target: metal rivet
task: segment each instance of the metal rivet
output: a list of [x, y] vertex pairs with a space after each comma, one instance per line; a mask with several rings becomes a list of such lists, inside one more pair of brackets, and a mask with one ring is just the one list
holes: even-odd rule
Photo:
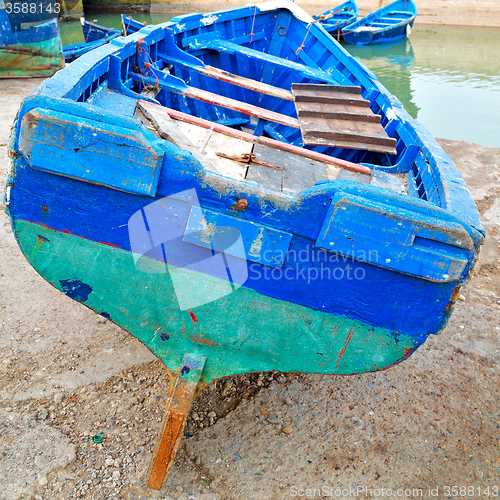
[[246, 199], [242, 198], [239, 198], [236, 204], [238, 209], [242, 210], [248, 207], [248, 202]]

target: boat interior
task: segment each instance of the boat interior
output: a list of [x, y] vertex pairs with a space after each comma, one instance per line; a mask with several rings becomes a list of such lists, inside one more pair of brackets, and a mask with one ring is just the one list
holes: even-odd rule
[[[210, 169], [226, 176], [265, 184], [269, 188], [292, 194], [319, 181], [348, 178], [377, 185], [440, 205], [441, 197], [436, 180], [437, 166], [432, 154], [427, 154], [414, 129], [406, 120], [410, 119], [399, 102], [384, 90], [369, 71], [358, 65], [340, 45], [332, 46], [331, 38], [313, 23], [308, 23], [294, 16], [288, 9], [268, 10], [246, 7], [231, 18], [194, 14], [174, 19], [175, 23], [145, 28], [133, 36], [137, 41], [110, 55], [109, 62], [96, 65], [67, 96], [79, 102], [88, 101], [104, 107], [109, 105], [111, 96], [133, 97], [136, 104], [137, 94], [145, 101], [240, 132], [294, 146], [349, 163], [367, 167], [372, 171], [371, 175], [350, 172], [342, 167], [315, 163], [309, 158], [292, 166], [290, 153], [279, 156], [275, 147], [271, 153], [255, 142], [249, 151], [248, 142], [238, 150], [219, 151], [211, 146], [217, 139], [207, 140], [201, 150], [205, 135], [177, 122], [178, 133], [188, 137], [179, 141], [188, 149], [197, 149], [203, 157], [212, 159]], [[361, 137], [367, 135], [351, 114], [344, 122], [344, 137], [354, 134], [357, 138], [349, 145], [342, 141], [307, 143], [298, 108], [290, 89], [296, 83], [359, 88], [359, 98], [367, 103], [370, 112], [391, 142], [391, 148], [374, 148], [372, 144], [380, 139], [367, 138], [362, 145]], [[323, 122], [317, 135], [329, 134], [336, 125], [335, 118], [324, 117], [315, 123]], [[263, 163], [240, 161], [240, 155], [250, 155]], [[196, 136], [193, 148], [189, 147], [189, 141]], [[319, 108], [325, 107], [321, 100], [316, 103]], [[264, 162], [277, 168], [264, 167]]]

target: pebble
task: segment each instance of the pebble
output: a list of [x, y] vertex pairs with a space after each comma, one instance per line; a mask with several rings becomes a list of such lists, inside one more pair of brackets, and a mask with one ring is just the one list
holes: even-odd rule
[[275, 381], [281, 384], [286, 383], [287, 379], [285, 378], [287, 377], [282, 374], [279, 375], [275, 377]]
[[282, 432], [287, 435], [289, 435], [293, 432], [293, 428], [289, 426], [286, 426], [282, 428]]
[[267, 417], [267, 421], [270, 423], [275, 424], [283, 424], [283, 420], [280, 419], [274, 416], [271, 415]]
[[35, 458], [35, 465], [39, 467], [43, 467], [43, 466], [47, 465], [47, 461], [45, 457], [41, 455], [37, 455]]
[[7, 412], [12, 412], [12, 408], [10, 407], [6, 407], [5, 410]]
[[285, 404], [288, 405], [292, 404], [292, 400], [290, 398], [286, 398], [285, 400]]
[[111, 467], [109, 466], [114, 466], [114, 464], [115, 462], [113, 458], [107, 458], [105, 462], [106, 466]]
[[226, 391], [230, 390], [232, 386], [231, 382], [229, 380], [225, 380], [222, 387], [223, 390]]

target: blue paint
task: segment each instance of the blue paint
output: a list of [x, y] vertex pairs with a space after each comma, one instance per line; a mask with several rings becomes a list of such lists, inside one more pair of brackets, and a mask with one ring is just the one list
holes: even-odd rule
[[358, 14], [358, 7], [354, 0], [347, 0], [347, 1], [317, 16], [314, 16], [314, 19], [318, 20], [323, 28], [332, 36], [336, 39], [341, 35], [341, 29], [350, 24], [356, 21]]
[[100, 315], [109, 320], [111, 319], [111, 317], [109, 313], [105, 311], [101, 311], [103, 312], [100, 312]]
[[363, 45], [373, 43], [381, 43], [392, 42], [406, 37], [414, 22], [417, 12], [416, 4], [411, 0], [397, 0], [390, 4], [343, 28], [342, 33], [345, 41], [352, 44]]
[[40, 110], [35, 110], [25, 115], [21, 124], [23, 130], [19, 148], [34, 168], [116, 188], [121, 190], [154, 196], [158, 180], [160, 167], [163, 160], [163, 148], [152, 149], [144, 129], [134, 123], [127, 127], [107, 122], [100, 121], [98, 116], [91, 118], [80, 117], [75, 124], [75, 115], [64, 112]]
[[182, 367], [181, 371], [181, 375], [185, 375], [189, 373], [191, 369], [190, 368], [190, 367], [185, 365], [185, 366]]
[[80, 302], [84, 302], [88, 300], [89, 294], [93, 291], [91, 286], [80, 281], [75, 279], [69, 279], [67, 280], [60, 280], [61, 287], [66, 295], [71, 298]]
[[166, 341], [170, 339], [170, 335], [169, 335], [165, 333], [161, 333], [160, 336], [161, 341]]
[[[22, 154], [14, 160], [15, 174], [7, 180], [12, 188], [9, 209], [15, 219], [26, 220], [130, 251], [128, 225], [130, 218], [155, 201], [194, 188], [207, 222], [236, 228], [247, 240], [248, 253], [263, 228], [261, 244], [269, 251], [267, 257], [248, 258], [248, 278], [244, 286], [264, 295], [389, 330], [397, 338], [411, 335], [416, 345], [441, 329], [452, 311], [450, 306], [455, 288], [465, 282], [484, 232], [476, 209], [455, 166], [425, 129], [412, 120], [398, 101], [381, 86], [372, 74], [343, 50], [316, 24], [309, 26], [286, 9], [263, 11], [246, 6], [205, 16], [198, 14], [183, 17], [181, 22], [145, 28], [125, 39], [120, 37], [86, 55], [40, 87], [35, 94], [24, 101], [14, 133], [13, 150]], [[189, 70], [191, 65], [211, 65], [247, 78], [258, 78], [279, 88], [289, 89], [292, 82], [357, 84], [374, 112], [380, 114], [388, 135], [397, 138], [397, 155], [390, 156], [363, 151], [317, 148], [321, 152], [365, 164], [382, 171], [405, 175], [414, 188], [409, 197], [351, 181], [329, 181], [317, 184], [292, 197], [267, 191], [251, 183], [227, 179], [205, 171], [192, 154], [153, 136], [132, 114], [144, 82], [158, 84], [157, 101], [172, 108], [217, 122], [237, 123], [241, 115], [214, 105], [181, 98], [174, 92], [191, 85], [230, 97], [236, 88]], [[143, 152], [163, 158], [139, 190], [136, 185], [148, 169], [127, 172], [128, 151], [110, 138], [114, 131], [129, 132], [140, 138]], [[213, 239], [200, 247], [201, 238], [187, 232], [180, 256], [153, 251], [159, 245], [152, 245], [150, 257], [178, 265], [177, 259], [201, 259], [212, 254]], [[104, 148], [78, 165], [77, 123], [86, 139], [91, 137], [90, 129], [98, 129], [100, 148], [104, 141], [111, 141], [110, 151], [118, 157], [113, 168], [108, 167]], [[239, 100], [295, 117], [294, 104], [238, 87]], [[419, 251], [437, 255], [437, 264], [413, 259], [397, 262], [398, 267], [386, 265], [406, 246], [420, 246]], [[298, 146], [301, 142], [300, 132], [285, 126], [268, 124], [265, 131]], [[451, 253], [465, 264], [446, 279], [440, 266]], [[41, 141], [57, 123], [57, 133], [71, 132], [67, 142]], [[157, 66], [148, 76], [135, 73], [134, 64], [139, 63], [146, 72], [148, 60]], [[27, 125], [35, 109], [42, 129], [32, 133]], [[385, 262], [376, 261], [359, 253], [374, 247]], [[239, 212], [234, 206], [239, 198], [248, 200], [248, 208]], [[359, 233], [369, 244], [352, 243], [349, 237]], [[336, 216], [341, 203], [350, 212], [339, 221]], [[282, 23], [287, 24], [288, 37], [275, 35]], [[187, 222], [193, 205], [182, 199]], [[51, 161], [45, 152], [64, 156], [66, 161]], [[255, 13], [255, 35], [250, 38], [248, 30]], [[312, 338], [322, 325], [307, 325]], [[169, 77], [162, 73], [167, 63], [174, 63]], [[330, 247], [332, 242], [343, 245], [338, 251]], [[40, 211], [41, 204], [50, 208], [45, 214]], [[296, 51], [308, 36], [302, 51]], [[319, 64], [308, 66], [313, 59]], [[137, 54], [140, 39], [141, 55]]]
[[85, 18], [81, 20], [83, 34], [84, 38], [87, 43], [105, 39], [110, 37], [114, 35], [119, 35], [122, 33], [120, 31], [114, 28], [109, 28], [101, 26], [93, 22], [86, 21]]

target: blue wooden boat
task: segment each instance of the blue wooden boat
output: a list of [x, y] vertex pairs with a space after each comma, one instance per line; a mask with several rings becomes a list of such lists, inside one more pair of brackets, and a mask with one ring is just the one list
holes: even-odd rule
[[41, 0], [27, 9], [22, 8], [27, 3], [17, 2], [6, 2], [0, 0], [0, 78], [12, 77], [16, 78], [23, 77], [50, 76], [64, 66], [57, 16], [58, 4], [53, 0]]
[[127, 36], [138, 31], [146, 26], [146, 24], [134, 19], [130, 16], [121, 13], [122, 29], [122, 33]]
[[80, 20], [84, 37], [86, 41], [89, 37], [93, 40], [80, 43], [68, 45], [63, 47], [63, 54], [66, 63], [70, 63], [79, 57], [107, 43], [121, 35], [119, 31], [113, 28], [107, 28], [88, 22], [82, 17]]
[[82, 29], [84, 37], [84, 42], [88, 43], [106, 39], [114, 35], [122, 35], [119, 29], [106, 27], [96, 24], [95, 22], [89, 21], [82, 17], [81, 19]]
[[149, 473], [148, 485], [158, 489], [172, 462], [190, 406], [197, 390], [214, 380], [240, 373], [271, 370], [347, 375], [386, 369], [408, 358], [431, 334], [438, 334], [447, 323], [462, 285], [468, 280], [484, 237], [484, 228], [464, 181], [454, 164], [425, 128], [415, 122], [369, 70], [351, 56], [293, 2], [276, 2], [203, 14], [191, 14], [117, 39], [85, 55], [47, 81], [21, 104], [9, 148], [12, 163], [7, 181], [5, 205], [20, 248], [33, 267], [57, 289], [124, 328], [148, 346], [173, 374], [170, 401]]
[[405, 37], [410, 33], [417, 13], [417, 9], [415, 3], [411, 0], [396, 0], [396, 1], [376, 11], [349, 25], [342, 29], [342, 34], [346, 42], [359, 45], [382, 43], [395, 41]]
[[317, 20], [329, 34], [338, 40], [340, 40], [342, 32], [341, 30], [348, 25], [353, 23], [356, 21], [358, 14], [358, 7], [354, 0], [347, 0], [347, 1], [317, 16], [314, 16], [313, 19]]

